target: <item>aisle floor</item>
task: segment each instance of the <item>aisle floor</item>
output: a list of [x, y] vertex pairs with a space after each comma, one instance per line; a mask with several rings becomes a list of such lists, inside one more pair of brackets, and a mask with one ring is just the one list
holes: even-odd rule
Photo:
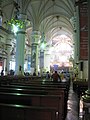
[[79, 120], [78, 113], [79, 113], [78, 110], [79, 112], [78, 106], [79, 100], [77, 95], [73, 90], [73, 86], [71, 81], [71, 86], [70, 87], [68, 99], [67, 104], [67, 113], [66, 120]]

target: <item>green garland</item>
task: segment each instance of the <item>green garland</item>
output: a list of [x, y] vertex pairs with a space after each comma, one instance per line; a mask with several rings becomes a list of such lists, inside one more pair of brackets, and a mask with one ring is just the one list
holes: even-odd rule
[[24, 28], [25, 22], [24, 21], [12, 18], [8, 23], [11, 27], [12, 26], [14, 25], [19, 27], [20, 28]]

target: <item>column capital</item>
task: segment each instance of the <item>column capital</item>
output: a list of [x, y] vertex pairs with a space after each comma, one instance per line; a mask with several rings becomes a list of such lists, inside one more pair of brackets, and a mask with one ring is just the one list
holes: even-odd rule
[[22, 20], [24, 20], [22, 21], [27, 20], [27, 15], [26, 14], [22, 14], [22, 13], [18, 15], [18, 19]]
[[20, 22], [22, 27], [19, 26], [19, 28], [17, 32], [15, 33], [21, 33], [22, 35], [22, 33], [25, 34], [24, 31], [25, 33], [26, 27], [26, 25], [27, 15], [22, 13], [18, 15], [18, 19]]
[[41, 31], [32, 31], [32, 35], [30, 36], [37, 35], [35, 36], [41, 35], [40, 32]]
[[31, 38], [31, 42], [32, 44], [37, 43], [38, 45], [38, 41], [40, 40], [41, 35], [39, 31], [32, 31]]
[[76, 29], [76, 17], [74, 15], [70, 20], [71, 23], [75, 32]]

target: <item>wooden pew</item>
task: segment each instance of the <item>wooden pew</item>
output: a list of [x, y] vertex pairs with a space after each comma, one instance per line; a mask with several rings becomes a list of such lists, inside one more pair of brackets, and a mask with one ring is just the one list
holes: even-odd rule
[[[41, 84], [50, 85], [54, 83], [53, 82], [52, 80], [48, 80], [44, 78], [44, 79], [41, 77], [33, 77], [19, 76], [3, 76], [1, 77], [0, 78], [0, 83], [3, 84], [14, 84], [14, 83], [18, 84], [22, 83], [29, 84]], [[55, 83], [53, 84], [58, 84], [61, 83], [59, 84], [64, 84], [63, 81], [62, 83], [58, 82], [59, 83]], [[70, 83], [69, 82], [68, 80], [65, 84]]]
[[52, 83], [54, 82], [48, 83], [37, 83], [39, 82], [32, 84], [34, 83], [10, 83], [9, 85], [15, 86], [13, 85], [23, 86], [27, 86], [25, 87], [29, 86], [32, 87], [30, 86], [34, 87], [32, 86], [36, 87], [40, 87], [38, 86], [43, 87], [49, 87], [53, 88], [51, 87], [58, 88], [66, 88], [67, 91], [69, 91], [69, 85], [66, 83]]
[[26, 81], [36, 80], [40, 80], [45, 79], [43, 77], [33, 76], [13, 76], [7, 75], [9, 76], [0, 76], [0, 83], [7, 84], [11, 83], [12, 82], [22, 82], [22, 83]]
[[[11, 92], [9, 93], [16, 92], [17, 94], [21, 93], [28, 94], [26, 93], [31, 94], [35, 94], [35, 93], [39, 95], [42, 94], [43, 95], [47, 94], [48, 95], [60, 95], [61, 96], [62, 104], [62, 116], [65, 117], [67, 112], [67, 100], [66, 99], [68, 98], [66, 98], [64, 89], [58, 88], [48, 88], [44, 89], [40, 90], [42, 89], [39, 90], [35, 89], [37, 90], [33, 89], [24, 89], [12, 88], [6, 87], [8, 88], [4, 87], [0, 87], [0, 91], [5, 92]], [[39, 91], [39, 92], [38, 93], [38, 91]]]
[[52, 107], [56, 108], [57, 112], [57, 114], [58, 120], [62, 120], [63, 119], [63, 115], [62, 110], [63, 109], [62, 102], [63, 102], [62, 100], [62, 96], [60, 95], [41, 95], [27, 94], [10, 93], [0, 92], [0, 103], [10, 104], [14, 104], [25, 105], [32, 106], [47, 107]]
[[33, 106], [18, 105], [16, 104], [6, 104], [0, 103], [0, 120], [57, 120], [57, 115], [56, 117], [57, 110], [53, 107], [47, 107]]
[[[4, 82], [7, 82], [0, 85], [3, 86], [8, 86], [13, 88], [14, 86], [17, 90], [19, 88], [19, 92], [26, 93], [26, 90], [28, 94], [30, 91], [30, 95], [32, 91], [32, 94], [36, 93], [35, 94], [43, 93], [41, 94], [47, 94], [47, 93], [51, 95], [56, 95], [60, 94], [62, 97], [62, 102], [63, 100], [62, 104], [63, 108], [62, 106], [62, 113], [63, 115], [61, 116], [65, 116], [66, 114], [67, 108], [67, 104], [68, 94], [69, 86], [68, 82], [64, 83], [62, 82], [54, 83], [50, 80], [47, 80], [43, 79], [43, 81], [40, 77], [40, 79], [36, 78], [38, 79], [31, 77], [33, 78], [29, 77], [15, 77], [14, 79], [14, 76], [12, 80], [12, 78], [8, 79], [8, 83], [7, 81]], [[14, 88], [12, 91], [12, 92], [16, 91]], [[28, 88], [29, 89], [31, 89], [27, 91], [26, 89]], [[20, 90], [21, 89], [25, 89], [24, 91]], [[15, 87], [18, 86], [18, 88]], [[10, 92], [10, 89], [9, 90]], [[34, 90], [31, 90], [32, 89]]]
[[[39, 94], [40, 92], [40, 90], [42, 94], [55, 95], [61, 95], [62, 96], [61, 100], [62, 98], [62, 116], [65, 117], [67, 113], [67, 104], [68, 94], [66, 89], [64, 88], [48, 87], [50, 86], [45, 87], [41, 86], [31, 86], [21, 85], [23, 86], [15, 85], [4, 85], [3, 87], [3, 84], [0, 88], [0, 91], [4, 91], [5, 93], [5, 91], [9, 92], [7, 91], [11, 92], [22, 93], [26, 93], [31, 94], [31, 91], [33, 95], [33, 92]], [[39, 90], [39, 93], [38, 92]]]
[[74, 93], [75, 91], [80, 99], [80, 96], [83, 96], [81, 95], [86, 93], [85, 92], [88, 88], [88, 82], [86, 81], [74, 81], [73, 83], [73, 87]]
[[11, 87], [12, 88], [8, 87], [3, 86], [5, 87], [1, 86], [3, 87], [0, 86], [0, 92], [4, 92], [13, 93], [19, 93], [26, 94], [24, 93], [29, 94], [37, 94], [38, 96], [38, 94], [42, 95], [40, 94], [44, 95], [49, 93], [43, 89], [43, 90], [32, 88], [34, 89], [30, 88], [26, 89], [28, 88], [22, 88], [16, 87], [18, 88], [13, 88]]
[[6, 86], [4, 87], [9, 87], [12, 88], [10, 87], [15, 88], [19, 89], [17, 88], [23, 89], [21, 88], [26, 89], [37, 89], [42, 90], [50, 88], [48, 89], [52, 88], [50, 89], [54, 88], [59, 89], [64, 89], [65, 93], [65, 97], [68, 98], [68, 92], [69, 90], [68, 85], [64, 84], [66, 83], [61, 83], [57, 84], [59, 83], [53, 84], [55, 83], [51, 84], [41, 84], [43, 85], [39, 84], [32, 84], [18, 83], [20, 84], [16, 83], [18, 84], [14, 83], [16, 84], [8, 84], [6, 85], [2, 84], [1, 87], [4, 86], [2, 87]]

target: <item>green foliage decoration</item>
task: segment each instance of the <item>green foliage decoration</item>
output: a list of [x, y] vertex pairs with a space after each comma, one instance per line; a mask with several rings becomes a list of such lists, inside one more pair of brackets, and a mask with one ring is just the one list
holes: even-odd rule
[[20, 28], [24, 28], [25, 22], [21, 20], [12, 18], [8, 23], [8, 25], [13, 26], [14, 25], [19, 27]]

